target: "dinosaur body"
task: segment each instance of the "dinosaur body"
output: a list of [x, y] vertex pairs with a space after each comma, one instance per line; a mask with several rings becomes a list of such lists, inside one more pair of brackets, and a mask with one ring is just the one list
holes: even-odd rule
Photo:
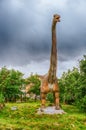
[[51, 52], [50, 63], [50, 67], [47, 75], [46, 75], [42, 78], [40, 91], [41, 93], [41, 108], [44, 108], [45, 107], [46, 99], [46, 94], [49, 92], [53, 92], [54, 98], [56, 109], [60, 109], [59, 104], [59, 90], [58, 83], [56, 75], [57, 67], [57, 50], [56, 35], [56, 23], [60, 21], [60, 16], [58, 15], [54, 15], [52, 25], [52, 45]]

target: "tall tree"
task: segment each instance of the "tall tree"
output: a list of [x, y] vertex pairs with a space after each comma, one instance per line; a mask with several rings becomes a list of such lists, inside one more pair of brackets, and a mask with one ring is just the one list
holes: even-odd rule
[[80, 60], [79, 65], [80, 70], [80, 74], [79, 87], [77, 97], [78, 95], [78, 105], [80, 108], [81, 109], [84, 111], [86, 111], [86, 55], [84, 55], [83, 59]]
[[13, 70], [15, 69], [9, 70], [5, 67], [3, 67], [0, 72], [0, 86], [1, 92], [2, 92], [4, 96], [6, 101], [12, 101], [16, 100], [16, 99], [19, 95], [21, 93], [20, 89], [22, 85], [23, 81], [23, 74], [21, 72], [17, 71]]
[[61, 99], [64, 103], [68, 103], [71, 104], [75, 102], [76, 98], [76, 93], [78, 88], [77, 83], [77, 82], [79, 79], [79, 74], [80, 76], [78, 69], [77, 68], [73, 68], [73, 70], [68, 70], [68, 72], [67, 73], [63, 73], [62, 77], [61, 78], [60, 80], [59, 78], [59, 82], [61, 94]]

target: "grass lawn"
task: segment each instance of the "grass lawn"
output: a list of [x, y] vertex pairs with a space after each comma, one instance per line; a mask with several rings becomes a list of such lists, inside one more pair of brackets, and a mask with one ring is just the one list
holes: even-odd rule
[[[75, 106], [69, 105], [62, 105], [64, 111], [68, 113], [61, 115], [40, 115], [36, 114], [37, 108], [41, 107], [39, 102], [30, 102], [28, 103], [7, 103], [5, 108], [1, 111], [0, 112], [0, 130], [86, 130], [86, 113], [81, 113]], [[14, 111], [11, 110], [12, 105], [13, 106], [17, 106], [18, 108], [18, 110]]]

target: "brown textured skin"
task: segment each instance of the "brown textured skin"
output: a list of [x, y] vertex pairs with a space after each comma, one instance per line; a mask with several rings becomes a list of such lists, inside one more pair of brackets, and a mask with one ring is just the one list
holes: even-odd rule
[[[54, 101], [56, 108], [56, 109], [60, 109], [59, 104], [59, 88], [57, 79], [56, 75], [57, 67], [57, 54], [56, 39], [56, 23], [59, 22], [60, 22], [60, 16], [56, 14], [56, 15], [53, 16], [52, 29], [52, 46], [51, 51], [50, 64], [50, 68], [48, 74], [43, 77], [42, 76], [41, 83], [40, 91], [41, 93], [41, 108], [44, 108], [45, 107], [46, 99], [46, 94], [49, 92], [53, 92], [54, 97]], [[52, 85], [53, 86], [52, 89], [48, 87]]]

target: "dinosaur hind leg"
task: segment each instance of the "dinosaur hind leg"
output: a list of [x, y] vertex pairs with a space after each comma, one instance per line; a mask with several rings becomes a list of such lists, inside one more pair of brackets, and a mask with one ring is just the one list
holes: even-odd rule
[[55, 105], [57, 110], [61, 109], [60, 108], [59, 103], [59, 92], [57, 90], [55, 93], [54, 91], [55, 99]]

